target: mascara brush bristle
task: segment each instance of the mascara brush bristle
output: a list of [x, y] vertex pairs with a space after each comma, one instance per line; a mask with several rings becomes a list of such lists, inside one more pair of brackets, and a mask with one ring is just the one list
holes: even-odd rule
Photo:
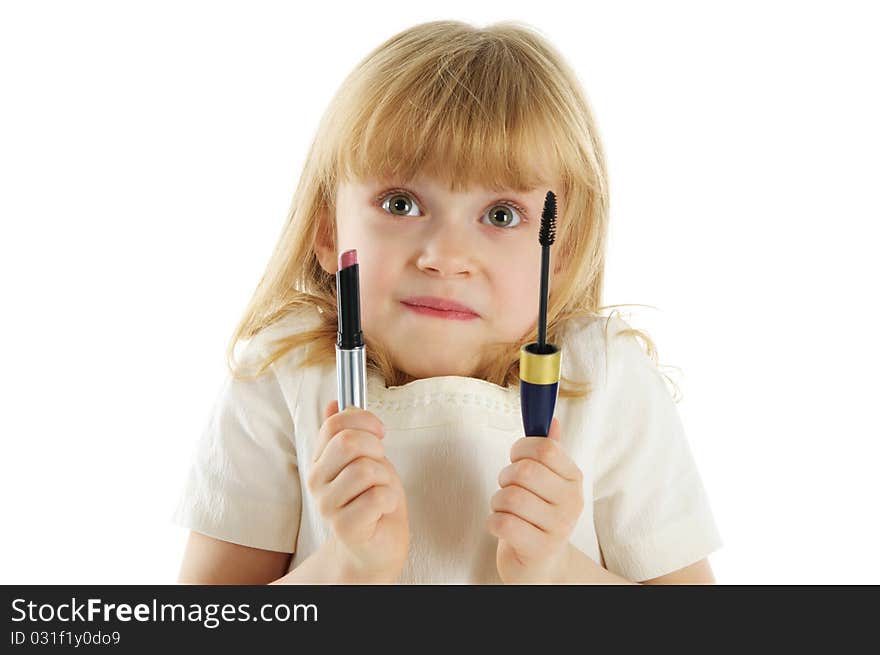
[[541, 284], [539, 304], [538, 337], [538, 344], [539, 352], [544, 352], [546, 343], [548, 291], [549, 285], [549, 247], [555, 240], [556, 206], [556, 197], [552, 191], [547, 191], [541, 218], [541, 224], [539, 234], [539, 242], [542, 248], [541, 261]]
[[555, 237], [557, 206], [555, 194], [551, 191], [547, 191], [544, 206], [541, 217], [541, 223], [539, 235], [539, 242], [542, 247], [548, 247], [553, 244]]

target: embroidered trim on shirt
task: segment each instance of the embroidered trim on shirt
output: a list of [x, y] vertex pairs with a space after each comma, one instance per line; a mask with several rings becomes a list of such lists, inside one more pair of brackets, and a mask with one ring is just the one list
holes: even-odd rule
[[496, 411], [505, 414], [512, 414], [521, 411], [518, 403], [508, 402], [489, 399], [477, 393], [437, 391], [418, 395], [402, 400], [367, 399], [367, 405], [391, 412], [397, 412], [434, 404], [450, 404], [479, 407]]

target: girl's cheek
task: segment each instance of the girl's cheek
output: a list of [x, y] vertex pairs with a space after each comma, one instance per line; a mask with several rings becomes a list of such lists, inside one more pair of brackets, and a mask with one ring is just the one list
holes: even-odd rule
[[363, 229], [375, 238], [380, 239], [392, 239], [406, 236], [416, 226], [413, 224], [408, 225], [401, 219], [396, 219], [368, 217], [363, 220]]
[[540, 258], [535, 259], [530, 257], [530, 253], [522, 253], [522, 257], [517, 264], [507, 262], [494, 266], [494, 284], [500, 291], [505, 300], [512, 303], [516, 306], [521, 305], [528, 299], [534, 298], [534, 306], [537, 312], [540, 284]]
[[397, 277], [395, 273], [397, 269], [390, 260], [372, 257], [367, 266], [362, 267], [360, 283], [362, 298], [371, 303], [376, 303], [384, 297], [390, 297], [394, 296]]

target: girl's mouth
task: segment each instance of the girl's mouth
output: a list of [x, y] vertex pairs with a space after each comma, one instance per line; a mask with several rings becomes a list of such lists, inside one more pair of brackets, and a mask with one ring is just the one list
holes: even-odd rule
[[400, 303], [406, 308], [414, 313], [429, 316], [450, 320], [473, 320], [480, 317], [461, 304], [437, 298], [408, 298]]

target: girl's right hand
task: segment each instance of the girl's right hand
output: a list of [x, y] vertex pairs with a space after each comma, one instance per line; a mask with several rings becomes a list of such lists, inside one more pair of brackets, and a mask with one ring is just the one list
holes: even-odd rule
[[313, 464], [307, 482], [310, 492], [315, 496], [321, 515], [332, 526], [333, 536], [327, 546], [340, 567], [339, 575], [359, 583], [396, 581], [407, 559], [409, 546], [409, 527], [405, 494], [398, 473], [384, 455], [384, 424], [372, 413], [354, 406], [340, 413], [335, 399], [326, 406]]

